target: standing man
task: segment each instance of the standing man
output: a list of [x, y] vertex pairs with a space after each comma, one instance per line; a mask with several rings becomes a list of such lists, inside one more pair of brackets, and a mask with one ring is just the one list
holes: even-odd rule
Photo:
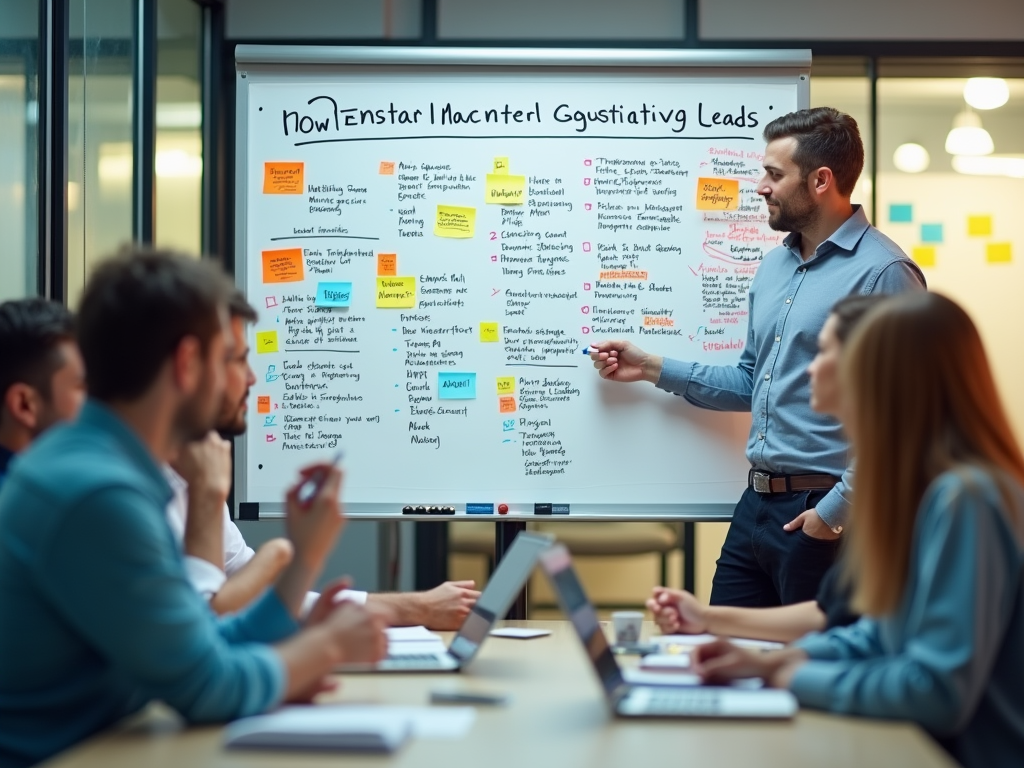
[[0, 485], [7, 472], [10, 461], [44, 431], [55, 423], [75, 418], [85, 398], [85, 382], [84, 367], [75, 339], [75, 328], [72, 314], [59, 303], [37, 298], [7, 301], [0, 305]]
[[768, 206], [770, 227], [791, 233], [763, 259], [748, 293], [749, 327], [745, 345], [737, 366], [711, 366], [648, 354], [628, 341], [614, 340], [595, 344], [591, 356], [602, 378], [619, 382], [647, 381], [699, 407], [725, 411], [751, 411], [753, 419], [746, 453], [751, 465], [747, 489], [738, 503], [714, 576], [711, 604], [764, 607], [813, 600], [821, 577], [834, 560], [848, 509], [852, 471], [848, 464], [847, 443], [837, 419], [812, 412], [807, 368], [816, 353], [816, 340], [834, 302], [849, 294], [897, 293], [924, 287], [924, 275], [896, 244], [870, 225], [860, 205], [851, 205], [850, 197], [864, 164], [864, 149], [855, 119], [832, 108], [820, 107], [787, 114], [769, 123], [763, 132], [767, 145], [758, 191]]

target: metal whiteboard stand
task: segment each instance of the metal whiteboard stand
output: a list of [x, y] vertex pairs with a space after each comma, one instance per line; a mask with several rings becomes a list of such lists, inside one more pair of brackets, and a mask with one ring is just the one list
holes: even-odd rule
[[[559, 522], [659, 522], [683, 524], [683, 588], [692, 592], [695, 587], [695, 523], [700, 522], [731, 522], [734, 504], [697, 504], [684, 506], [661, 513], [642, 513], [634, 512], [604, 513], [598, 512], [567, 515], [541, 515], [514, 513], [481, 519], [479, 515], [401, 515], [402, 520], [434, 523], [416, 526], [416, 555], [415, 586], [417, 590], [430, 589], [447, 580], [448, 538], [448, 523], [491, 521], [495, 523], [495, 565], [500, 562], [518, 534], [526, 529], [528, 521]], [[512, 605], [506, 619], [526, 619], [528, 595], [525, 587]], [[349, 518], [355, 520], [395, 520], [395, 515], [372, 513], [349, 512]]]

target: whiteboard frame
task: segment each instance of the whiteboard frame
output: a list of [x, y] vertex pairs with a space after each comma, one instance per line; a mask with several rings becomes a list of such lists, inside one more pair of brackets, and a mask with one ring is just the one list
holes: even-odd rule
[[[747, 73], [761, 77], [792, 77], [797, 87], [797, 108], [804, 109], [810, 106], [810, 74], [812, 58], [811, 49], [731, 49], [695, 50], [482, 48], [351, 46], [236, 45], [235, 197], [235, 284], [244, 291], [246, 286], [247, 252], [248, 127], [249, 85], [255, 82], [274, 82], [290, 75], [320, 74], [335, 67], [410, 67], [421, 66], [461, 68], [472, 67], [598, 69], [619, 69], [623, 68], [691, 70], [700, 74], [727, 74], [732, 77]], [[399, 509], [392, 513], [380, 513], [378, 504], [346, 504], [346, 515], [352, 519], [373, 520], [465, 521], [492, 522], [503, 520], [594, 521], [730, 521], [735, 503], [691, 504], [683, 502], [671, 505], [618, 505], [615, 512], [594, 504], [572, 505], [572, 515], [537, 515], [517, 509], [506, 515], [467, 514], [460, 510], [456, 515], [403, 515]], [[259, 519], [285, 517], [282, 501], [267, 502], [248, 498], [247, 477], [247, 434], [235, 438], [234, 499], [236, 518], [242, 503], [259, 503]]]

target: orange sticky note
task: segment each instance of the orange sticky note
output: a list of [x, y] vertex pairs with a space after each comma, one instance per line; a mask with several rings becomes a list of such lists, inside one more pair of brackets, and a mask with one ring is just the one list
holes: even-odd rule
[[270, 412], [271, 399], [269, 395], [259, 395], [257, 398], [257, 412], [260, 414], [265, 414]]
[[715, 178], [698, 178], [696, 204], [697, 210], [737, 210], [739, 202], [739, 181], [735, 179]]
[[390, 161], [381, 161], [379, 167], [379, 175], [393, 175], [395, 168], [395, 163]]
[[265, 168], [263, 190], [263, 194], [277, 194], [300, 195], [304, 193], [304, 162], [265, 162]]
[[287, 249], [262, 251], [263, 283], [273, 283], [296, 282], [304, 279], [304, 268], [303, 253], [301, 248], [291, 248]]
[[514, 397], [510, 396], [499, 397], [499, 413], [511, 413], [517, 411], [516, 401]]
[[1000, 243], [989, 243], [986, 247], [986, 258], [989, 263], [1010, 263], [1012, 260], [1012, 246], [1010, 242], [1002, 242]]
[[932, 267], [936, 265], [936, 248], [933, 246], [919, 246], [912, 249], [912, 258], [920, 267]]
[[397, 276], [397, 254], [383, 253], [378, 253], [377, 272], [377, 276]]

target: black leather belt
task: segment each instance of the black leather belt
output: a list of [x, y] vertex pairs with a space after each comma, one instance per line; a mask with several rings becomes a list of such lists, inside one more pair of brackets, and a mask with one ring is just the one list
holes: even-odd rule
[[816, 490], [830, 490], [840, 482], [840, 478], [823, 473], [815, 474], [801, 474], [791, 475], [773, 474], [752, 469], [748, 472], [748, 486], [758, 493], [767, 494]]

